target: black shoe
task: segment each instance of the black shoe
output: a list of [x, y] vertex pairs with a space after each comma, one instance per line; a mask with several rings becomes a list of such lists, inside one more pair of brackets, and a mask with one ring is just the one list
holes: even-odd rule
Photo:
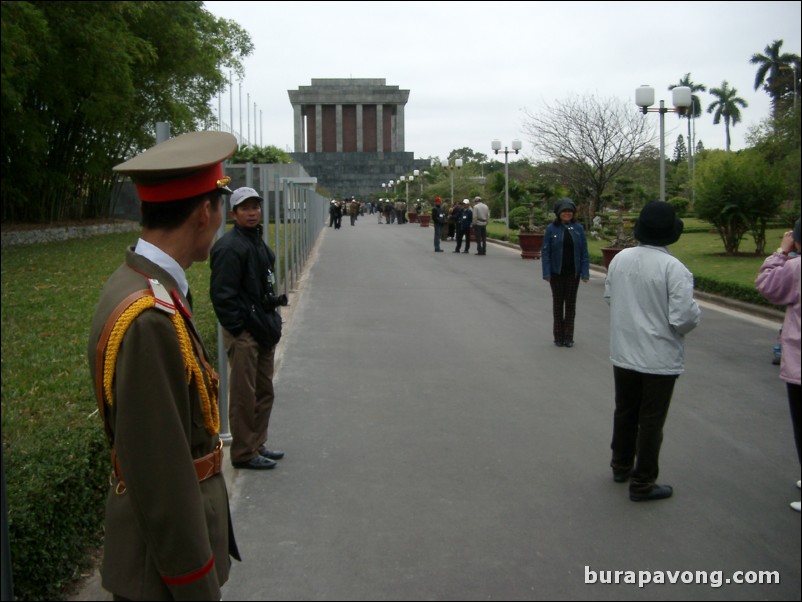
[[262, 470], [275, 468], [276, 462], [259, 454], [252, 459], [246, 462], [237, 462], [231, 464], [236, 468], [249, 469]]
[[460, 251], [458, 248], [457, 250], [451, 251], [454, 253], [460, 253]]
[[435, 252], [443, 252], [443, 250], [441, 249], [435, 249]]
[[469, 252], [469, 250], [467, 250], [463, 251], [464, 254], [468, 254]]
[[613, 470], [613, 478], [614, 482], [618, 483], [622, 483], [628, 481], [631, 475], [631, 469], [627, 469], [625, 470], [618, 470], [620, 471]]
[[630, 500], [638, 502], [643, 501], [649, 501], [663, 499], [671, 497], [673, 494], [673, 488], [668, 485], [655, 485], [648, 491], [639, 493], [630, 491]]
[[283, 451], [266, 449], [267, 448], [263, 448], [259, 450], [259, 455], [265, 458], [272, 460], [278, 460], [282, 459], [285, 455]]
[[574, 342], [573, 340], [569, 340], [564, 342], [564, 346], [569, 348], [574, 346]]

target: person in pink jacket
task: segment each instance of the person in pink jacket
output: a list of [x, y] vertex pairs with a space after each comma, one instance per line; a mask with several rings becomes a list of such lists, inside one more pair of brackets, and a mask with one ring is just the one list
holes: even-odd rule
[[[802, 386], [800, 380], [800, 303], [800, 248], [800, 220], [797, 219], [793, 231], [785, 232], [780, 248], [765, 260], [761, 267], [756, 280], [756, 288], [766, 299], [775, 304], [786, 305], [786, 312], [781, 335], [781, 359], [780, 378], [786, 383], [797, 451], [802, 465]], [[799, 513], [801, 505], [799, 501], [791, 502], [791, 507]], [[800, 487], [800, 481], [796, 481], [797, 487]]]

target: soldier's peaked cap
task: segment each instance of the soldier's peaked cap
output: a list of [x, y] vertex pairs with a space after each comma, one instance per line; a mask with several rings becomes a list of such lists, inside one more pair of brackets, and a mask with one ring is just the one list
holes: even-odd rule
[[222, 163], [236, 152], [237, 146], [236, 138], [231, 133], [214, 131], [205, 131], [184, 134], [165, 141], [114, 167], [114, 172], [130, 176], [135, 183], [139, 197], [144, 202], [166, 202], [189, 198], [216, 190], [229, 194], [233, 191], [226, 186], [231, 180], [223, 175]]

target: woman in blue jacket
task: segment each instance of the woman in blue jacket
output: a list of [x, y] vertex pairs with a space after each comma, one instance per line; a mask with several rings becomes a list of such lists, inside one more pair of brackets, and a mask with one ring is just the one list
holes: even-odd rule
[[570, 198], [560, 198], [553, 208], [557, 218], [547, 227], [541, 252], [543, 279], [550, 283], [553, 300], [553, 328], [554, 344], [559, 347], [571, 347], [575, 344], [573, 338], [576, 309], [576, 301], [580, 278], [586, 283], [589, 279], [589, 256], [587, 242], [583, 227], [575, 221], [576, 207]]

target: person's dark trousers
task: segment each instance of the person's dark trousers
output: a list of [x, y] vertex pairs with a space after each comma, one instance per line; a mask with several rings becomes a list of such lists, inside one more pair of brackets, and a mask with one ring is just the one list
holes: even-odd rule
[[656, 482], [659, 472], [659, 455], [663, 437], [663, 428], [670, 404], [677, 375], [660, 375], [643, 373], [614, 366], [615, 396], [614, 428], [611, 447], [612, 457], [611, 466], [615, 472], [625, 472], [632, 469], [630, 484], [630, 493], [648, 493]]
[[470, 232], [461, 227], [457, 226], [456, 231], [456, 252], [460, 251], [462, 246], [463, 236], [465, 239], [466, 244], [465, 247], [465, 253], [469, 252], [470, 248]]
[[576, 313], [576, 302], [580, 278], [578, 275], [552, 275], [550, 279], [553, 303], [553, 334], [555, 342], [566, 342], [573, 341], [575, 317]]
[[802, 465], [802, 434], [800, 431], [800, 423], [802, 420], [802, 385], [786, 383], [790, 410], [792, 421], [795, 441], [800, 463]]
[[434, 223], [434, 250], [439, 252], [440, 248], [440, 244], [442, 229], [442, 224]]
[[480, 225], [476, 224], [474, 227], [474, 233], [476, 241], [477, 249], [477, 254], [484, 255], [486, 254], [486, 225]]

